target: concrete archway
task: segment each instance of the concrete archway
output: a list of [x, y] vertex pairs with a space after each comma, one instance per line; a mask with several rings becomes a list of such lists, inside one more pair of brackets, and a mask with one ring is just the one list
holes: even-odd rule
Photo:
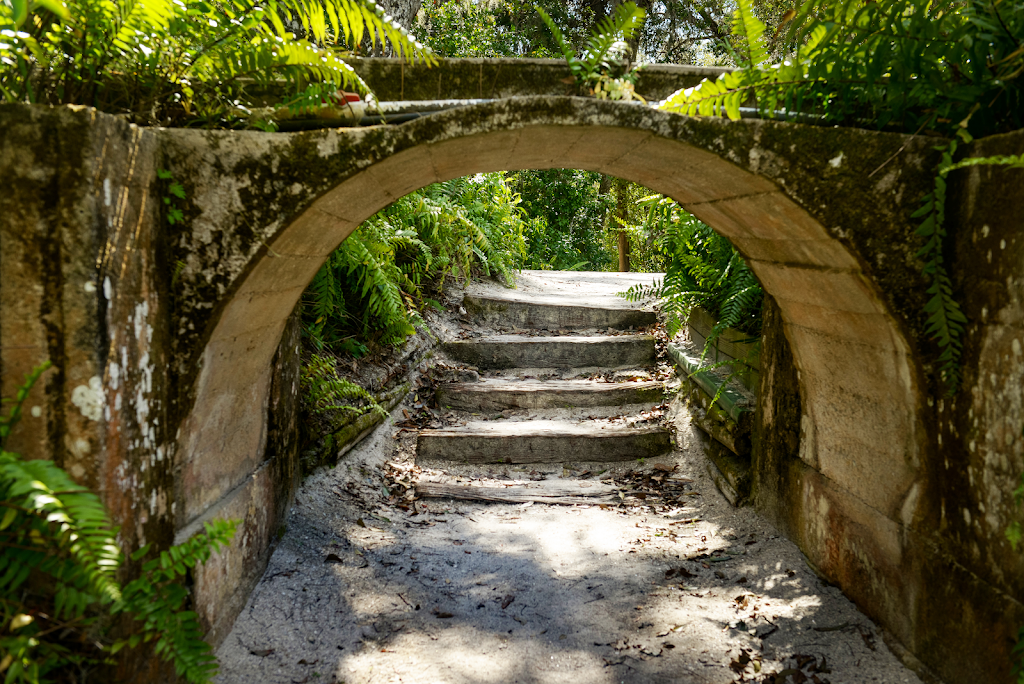
[[[178, 520], [186, 532], [211, 514], [247, 517], [245, 543], [262, 544], [272, 532], [258, 502], [275, 486], [264, 453], [271, 362], [288, 319], [303, 291], [330, 252], [370, 216], [399, 197], [432, 183], [479, 172], [550, 167], [580, 168], [629, 179], [675, 199], [735, 244], [779, 306], [798, 372], [802, 414], [799, 466], [815, 476], [796, 478], [802, 497], [790, 518], [800, 522], [799, 542], [811, 560], [899, 634], [913, 635], [913, 597], [892, 586], [904, 563], [899, 530], [916, 516], [923, 435], [920, 413], [922, 382], [903, 323], [887, 299], [888, 283], [905, 275], [878, 268], [886, 254], [871, 253], [872, 242], [857, 238], [864, 223], [883, 221], [892, 236], [913, 233], [890, 196], [905, 189], [902, 166], [870, 183], [849, 180], [882, 163], [906, 139], [857, 131], [841, 132], [765, 122], [698, 121], [630, 105], [569, 98], [520, 98], [442, 113], [396, 128], [302, 134], [313, 176], [318, 159], [328, 171], [312, 185], [279, 183], [278, 196], [298, 195], [292, 216], [277, 221], [264, 243], [236, 257], [241, 265], [216, 304], [194, 356], [199, 365], [178, 441]], [[226, 597], [237, 590], [220, 579], [236, 576], [245, 554], [229, 554], [199, 576], [198, 605], [216, 631], [242, 606]], [[837, 203], [833, 188], [848, 183], [844, 204]], [[331, 161], [341, 155], [350, 161], [340, 167]]]

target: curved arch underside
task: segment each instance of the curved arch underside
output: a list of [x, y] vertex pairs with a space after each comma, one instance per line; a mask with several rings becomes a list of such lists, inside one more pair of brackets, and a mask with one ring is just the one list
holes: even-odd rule
[[[670, 197], [733, 242], [779, 307], [799, 375], [802, 409], [800, 460], [859, 501], [869, 525], [910, 523], [916, 500], [921, 434], [918, 413], [920, 379], [906, 339], [860, 256], [840, 239], [844, 225], [825, 226], [804, 206], [812, 192], [797, 200], [787, 175], [794, 167], [774, 148], [761, 147], [757, 141], [768, 132], [803, 128], [765, 122], [701, 122], [642, 108], [566, 98], [524, 98], [445, 113], [390, 129], [319, 132], [313, 136], [324, 165], [338, 155], [353, 155], [356, 160], [271, 237], [266, 246], [253, 252], [208, 331], [191, 410], [180, 436], [182, 521], [194, 521], [252, 474], [263, 460], [271, 363], [286, 323], [302, 293], [328, 255], [367, 218], [400, 197], [432, 183], [470, 174], [516, 169], [579, 168], [628, 179]], [[824, 549], [831, 544], [827, 505], [804, 491], [806, 536]], [[892, 571], [901, 564], [899, 544], [876, 540], [873, 564]], [[804, 153], [793, 145], [793, 157]]]

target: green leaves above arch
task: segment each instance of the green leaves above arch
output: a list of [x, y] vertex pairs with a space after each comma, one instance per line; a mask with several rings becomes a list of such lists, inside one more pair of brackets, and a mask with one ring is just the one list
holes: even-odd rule
[[7, 102], [71, 103], [91, 105], [112, 113], [128, 113], [137, 123], [230, 125], [246, 117], [259, 100], [252, 92], [261, 85], [278, 85], [283, 80], [300, 88], [311, 82], [329, 83], [339, 89], [369, 91], [344, 59], [359, 49], [387, 46], [399, 57], [433, 63], [433, 55], [370, 0], [227, 0], [68, 0], [65, 7], [50, 0], [19, 0], [12, 5], [0, 4], [0, 97]]
[[885, 0], [875, 2], [806, 0], [777, 31], [786, 31], [791, 55], [771, 67], [764, 63], [764, 27], [751, 13], [753, 0], [739, 0], [733, 30], [740, 47], [736, 52], [740, 69], [673, 94], [664, 102], [663, 109], [689, 115], [712, 115], [740, 119], [742, 106], [756, 107], [765, 119], [795, 113], [825, 122], [944, 136], [950, 140], [937, 148], [944, 156], [935, 171], [934, 190], [922, 198], [923, 206], [911, 217], [921, 221], [917, 233], [924, 241], [918, 254], [928, 281], [925, 331], [938, 344], [940, 375], [948, 393], [955, 393], [960, 383], [961, 338], [968, 323], [953, 294], [953, 284], [944, 264], [946, 176], [955, 169], [987, 163], [1021, 167], [1021, 160], [1009, 157], [954, 160], [958, 145], [979, 136], [1019, 129], [1024, 123], [1024, 99], [1019, 81], [1024, 69], [1024, 1], [1002, 0], [997, 2]]

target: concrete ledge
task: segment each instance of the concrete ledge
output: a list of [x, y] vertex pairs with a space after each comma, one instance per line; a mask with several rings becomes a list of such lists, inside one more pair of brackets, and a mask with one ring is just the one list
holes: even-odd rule
[[[428, 67], [422, 64], [410, 65], [397, 59], [383, 58], [355, 58], [346, 60], [373, 90], [380, 100], [415, 100], [504, 98], [525, 95], [567, 95], [575, 93], [575, 86], [564, 81], [572, 75], [563, 59], [485, 58], [441, 59], [435, 67]], [[649, 100], [663, 99], [677, 90], [697, 85], [704, 78], [712, 79], [731, 69], [685, 65], [659, 64], [645, 66], [639, 74], [636, 91]], [[294, 92], [294, 88], [283, 84], [275, 88], [252, 89], [269, 105], [277, 103]]]
[[[680, 346], [671, 343], [666, 346], [670, 356], [691, 381], [713, 398], [717, 396], [716, 402], [737, 424], [750, 419], [744, 418], [743, 413], [752, 413], [753, 409], [749, 398], [745, 395], [728, 386], [722, 387], [723, 381], [712, 373], [700, 370], [703, 366], [700, 359], [690, 354]], [[711, 410], [707, 405], [704, 409]]]
[[[332, 426], [332, 431], [316, 438], [317, 446], [304, 451], [301, 458], [304, 473], [309, 473], [322, 465], [332, 465], [374, 431], [386, 419], [377, 412], [370, 411], [359, 415], [349, 416]], [[411, 387], [407, 382], [399, 386], [375, 396], [378, 403], [390, 412], [408, 393]]]
[[501, 410], [511, 408], [539, 409], [548, 408], [614, 406], [633, 404], [654, 404], [664, 400], [665, 388], [662, 382], [642, 382], [610, 383], [584, 380], [535, 382], [527, 381], [508, 382], [496, 379], [483, 379], [478, 382], [468, 383], [449, 383], [438, 386], [436, 393], [439, 404], [451, 408], [468, 411], [478, 410]]

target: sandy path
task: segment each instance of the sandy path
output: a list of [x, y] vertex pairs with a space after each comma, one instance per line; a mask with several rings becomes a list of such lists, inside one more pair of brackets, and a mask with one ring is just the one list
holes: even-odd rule
[[[809, 656], [802, 671], [809, 682], [919, 682], [888, 651], [877, 628], [834, 588], [819, 582], [797, 549], [749, 509], [732, 509], [703, 472], [700, 441], [682, 416], [678, 436], [682, 448], [659, 462], [678, 466], [675, 474], [694, 480], [685, 502], [659, 514], [647, 506], [605, 510], [597, 506], [511, 505], [427, 500], [416, 517], [384, 504], [383, 462], [409, 459], [412, 437], [384, 428], [362, 445], [341, 466], [312, 475], [302, 486], [285, 531], [264, 578], [220, 650], [223, 683], [278, 682], [414, 683], [581, 682], [709, 682], [757, 681], [798, 664], [791, 656]], [[686, 559], [725, 550], [711, 562]], [[523, 477], [500, 469], [490, 473], [499, 477]]]
[[[837, 590], [817, 578], [797, 548], [749, 508], [733, 509], [715, 488], [704, 468], [702, 433], [690, 425], [688, 414], [674, 407], [666, 418], [676, 429], [676, 450], [658, 462], [618, 464], [604, 475], [624, 484], [629, 471], [657, 473], [656, 465], [672, 468], [677, 488], [664, 500], [625, 498], [621, 506], [476, 503], [438, 499], [419, 501], [416, 515], [389, 502], [395, 471], [412, 468], [415, 433], [387, 424], [351, 452], [336, 468], [321, 470], [304, 481], [264, 577], [219, 651], [222, 684], [342, 682], [349, 684], [646, 683], [807, 682], [816, 683], [920, 683], [888, 650], [879, 629]], [[598, 475], [605, 466], [575, 462], [569, 467], [452, 467], [422, 473], [436, 479], [475, 478], [577, 480]], [[645, 406], [577, 410], [515, 411], [491, 417], [514, 422], [538, 418], [637, 415]], [[593, 285], [583, 277], [527, 272], [519, 291], [573, 292]], [[466, 326], [438, 319], [431, 325], [441, 337], [466, 336]], [[605, 281], [605, 297], [622, 287]], [[403, 420], [401, 405], [394, 411], [392, 423]], [[521, 377], [531, 371], [518, 369], [504, 374]], [[403, 407], [413, 413], [411, 394]]]

